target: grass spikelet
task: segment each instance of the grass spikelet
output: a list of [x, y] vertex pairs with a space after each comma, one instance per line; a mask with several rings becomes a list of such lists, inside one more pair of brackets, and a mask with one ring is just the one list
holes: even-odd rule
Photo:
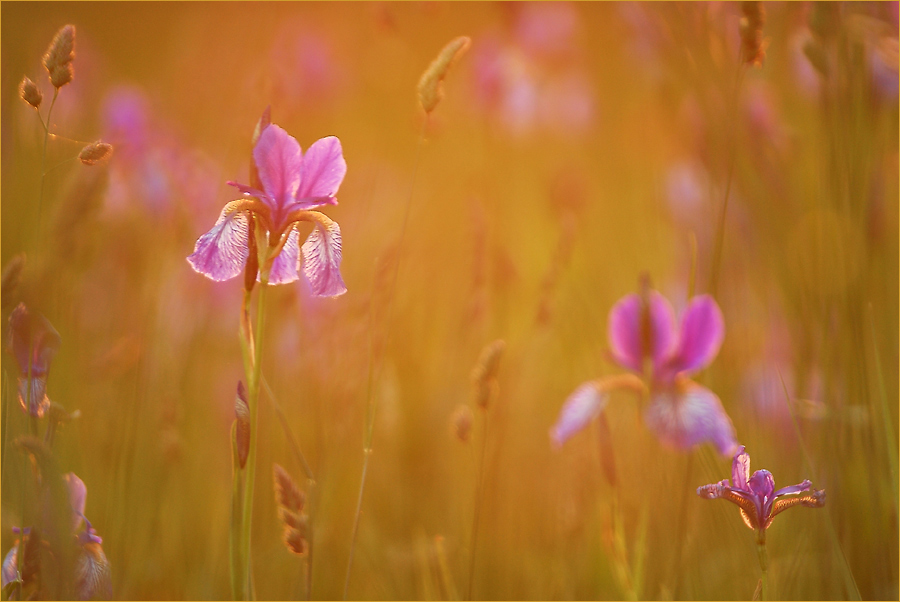
[[430, 114], [443, 97], [443, 90], [442, 83], [450, 68], [466, 51], [472, 42], [468, 36], [460, 36], [449, 42], [432, 62], [420, 78], [417, 88], [420, 102], [426, 113]]
[[36, 109], [40, 107], [43, 97], [42, 93], [35, 83], [29, 78], [25, 76], [19, 86], [20, 97], [27, 103]]
[[467, 442], [470, 437], [474, 419], [473, 414], [469, 406], [461, 403], [454, 411], [451, 417], [451, 430], [458, 440], [462, 442]]
[[57, 89], [72, 81], [74, 74], [72, 63], [74, 56], [74, 49], [75, 29], [74, 25], [66, 25], [57, 32], [43, 57], [43, 64], [48, 72], [51, 82]]
[[112, 145], [100, 141], [96, 141], [84, 147], [80, 152], [78, 157], [81, 162], [86, 165], [91, 166], [111, 156], [113, 149]]
[[505, 347], [505, 341], [498, 339], [484, 347], [471, 373], [471, 380], [475, 389], [475, 399], [478, 406], [482, 408], [486, 407], [490, 400], [495, 387], [500, 358]]
[[279, 517], [284, 527], [283, 540], [288, 550], [297, 555], [304, 555], [308, 552], [307, 533], [308, 518], [303, 512], [306, 500], [306, 496], [299, 488], [284, 468], [276, 463], [273, 467], [274, 488]]
[[763, 38], [762, 28], [765, 23], [765, 10], [761, 2], [755, 1], [746, 1], [741, 3], [742, 16], [740, 22], [740, 31], [742, 46], [742, 57], [745, 62], [756, 67], [761, 67], [765, 58], [765, 49], [768, 43]]

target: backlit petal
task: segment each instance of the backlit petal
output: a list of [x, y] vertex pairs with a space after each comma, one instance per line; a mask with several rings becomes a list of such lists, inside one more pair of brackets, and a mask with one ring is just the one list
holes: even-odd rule
[[627, 295], [615, 304], [609, 313], [608, 332], [609, 342], [614, 359], [622, 366], [637, 372], [642, 372], [645, 351], [654, 361], [655, 366], [659, 366], [671, 351], [674, 341], [674, 311], [671, 305], [662, 295], [652, 290], [649, 295], [649, 307], [646, 315], [649, 319], [646, 326], [649, 330], [645, 332], [643, 303], [640, 296], [636, 294]]
[[658, 392], [652, 396], [651, 400], [644, 413], [644, 418], [647, 425], [664, 444], [681, 449], [686, 449], [704, 442], [712, 443], [722, 455], [732, 456], [737, 447], [733, 425], [716, 395], [709, 390], [695, 383], [688, 381], [677, 387]]
[[745, 491], [749, 491], [748, 483], [750, 476], [750, 459], [749, 454], [745, 452], [745, 447], [740, 445], [733, 459], [732, 472], [732, 480], [734, 488]]
[[26, 376], [30, 373], [32, 377], [46, 376], [50, 362], [57, 352], [61, 342], [60, 335], [43, 315], [30, 312], [24, 303], [20, 303], [12, 312], [9, 319], [8, 347], [16, 359], [19, 366], [19, 372], [21, 376]]
[[299, 233], [296, 226], [291, 226], [287, 239], [281, 251], [274, 261], [271, 268], [269, 278], [269, 284], [284, 284], [293, 282], [299, 279], [298, 266], [298, 261], [300, 252], [299, 241]]
[[682, 317], [678, 350], [670, 365], [671, 369], [677, 373], [684, 373], [688, 375], [698, 371], [708, 365], [716, 356], [721, 346], [724, 335], [724, 321], [721, 311], [713, 298], [707, 294], [692, 299]]
[[76, 531], [81, 523], [85, 508], [86, 500], [86, 487], [81, 479], [71, 472], [65, 475], [65, 479], [67, 484], [69, 495], [69, 500], [72, 511], [72, 523], [73, 521], [72, 531]]
[[243, 194], [248, 196], [255, 197], [268, 202], [272, 202], [268, 199], [268, 195], [263, 191], [253, 187], [242, 184], [230, 180], [225, 183], [236, 188]]
[[807, 480], [802, 481], [804, 482], [798, 484], [782, 488], [774, 492], [773, 497], [778, 497], [782, 495], [792, 494], [800, 492], [808, 491], [811, 486], [811, 481]]
[[342, 154], [341, 143], [337, 137], [329, 136], [316, 141], [306, 152], [302, 161], [300, 185], [296, 195], [298, 200], [302, 199], [320, 197], [334, 197], [338, 190], [346, 173], [347, 166]]
[[198, 239], [193, 253], [187, 259], [194, 270], [216, 281], [223, 281], [234, 277], [241, 273], [246, 263], [249, 253], [248, 243], [249, 221], [246, 212], [234, 209], [236, 201], [225, 205], [214, 227]]
[[343, 281], [339, 270], [342, 257], [342, 243], [339, 225], [325, 215], [318, 212], [308, 212], [314, 227], [301, 249], [301, 259], [303, 272], [310, 284], [313, 294], [317, 296], [337, 296], [346, 292], [346, 287]]
[[755, 494], [761, 499], [766, 499], [771, 500], [774, 489], [774, 479], [771, 473], [764, 469], [755, 471], [749, 480], [749, 490]]
[[302, 154], [300, 144], [284, 130], [273, 123], [264, 129], [253, 151], [253, 155], [264, 190], [275, 203], [275, 209], [286, 208], [292, 201], [297, 191], [301, 175]]
[[596, 416], [602, 411], [608, 400], [608, 395], [600, 391], [595, 380], [580, 385], [566, 400], [563, 405], [557, 423], [550, 429], [550, 436], [555, 446], [560, 446], [570, 437], [583, 428]]
[[18, 574], [17, 553], [18, 545], [13, 545], [13, 546], [4, 558], [2, 565], [2, 583], [0, 583], [0, 588], [5, 588], [10, 583], [14, 581], [18, 578]]

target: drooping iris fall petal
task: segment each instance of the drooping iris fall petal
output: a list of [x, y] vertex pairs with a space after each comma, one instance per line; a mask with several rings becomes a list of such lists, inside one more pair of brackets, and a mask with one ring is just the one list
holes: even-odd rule
[[249, 254], [248, 240], [249, 232], [249, 219], [246, 213], [235, 208], [240, 201], [233, 201], [225, 206], [213, 228], [199, 238], [196, 242], [194, 252], [187, 258], [194, 270], [215, 281], [224, 281], [239, 275], [244, 268]]
[[269, 284], [284, 284], [293, 282], [299, 279], [298, 267], [300, 254], [299, 237], [299, 233], [296, 226], [292, 226], [287, 236], [287, 239], [280, 253], [275, 259], [272, 265], [269, 276]]
[[644, 420], [647, 425], [663, 443], [676, 448], [685, 449], [704, 442], [712, 443], [722, 455], [732, 455], [737, 447], [734, 428], [719, 399], [712, 391], [690, 381], [684, 381], [674, 388], [661, 390], [654, 393], [644, 413]]
[[603, 410], [608, 400], [608, 395], [600, 390], [594, 381], [590, 381], [579, 386], [565, 401], [556, 424], [552, 427], [550, 433], [552, 441], [556, 446], [560, 446], [571, 436], [583, 428], [596, 416]]
[[323, 214], [316, 212], [309, 212], [314, 224], [314, 228], [302, 246], [301, 252], [302, 270], [310, 284], [313, 294], [320, 296], [339, 296], [347, 291], [339, 270], [342, 257], [342, 246], [341, 233], [338, 224]]

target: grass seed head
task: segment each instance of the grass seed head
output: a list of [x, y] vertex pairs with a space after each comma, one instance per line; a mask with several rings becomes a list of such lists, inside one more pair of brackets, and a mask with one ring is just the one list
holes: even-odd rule
[[84, 164], [90, 166], [110, 157], [113, 151], [112, 145], [100, 141], [96, 141], [84, 147], [79, 154], [79, 160]]
[[74, 25], [66, 25], [57, 32], [43, 57], [43, 65], [47, 69], [51, 82], [57, 89], [72, 81], [74, 74], [72, 63], [74, 56], [74, 49], [75, 29]]
[[35, 83], [26, 76], [25, 76], [19, 86], [20, 97], [27, 103], [36, 109], [39, 109], [43, 97], [42, 93]]
[[472, 42], [468, 36], [460, 36], [449, 42], [432, 62], [420, 78], [417, 88], [420, 102], [426, 113], [431, 113], [435, 108], [443, 96], [442, 82], [451, 67], [466, 51]]

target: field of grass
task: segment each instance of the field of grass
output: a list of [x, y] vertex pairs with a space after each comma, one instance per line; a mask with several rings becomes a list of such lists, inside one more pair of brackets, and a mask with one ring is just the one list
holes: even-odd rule
[[[225, 182], [251, 183], [254, 129], [264, 111], [306, 150], [323, 136], [339, 137], [347, 170], [334, 205], [318, 208], [341, 226], [343, 295], [317, 297], [307, 279], [267, 288], [259, 363], [251, 539], [252, 590], [262, 599], [750, 599], [761, 581], [756, 538], [733, 503], [699, 498], [696, 488], [732, 478], [732, 456], [707, 443], [685, 447], [665, 443], [643, 417], [655, 395], [612, 390], [604, 411], [558, 447], [549, 435], [567, 398], [584, 382], [626, 373], [612, 354], [608, 319], [615, 303], [650, 282], [682, 315], [692, 295], [711, 294], [721, 311], [725, 335], [717, 355], [693, 379], [717, 395], [755, 469], [771, 470], [777, 488], [807, 480], [828, 494], [824, 508], [792, 507], [766, 530], [769, 599], [898, 599], [898, 551], [898, 14], [897, 3], [763, 3], [764, 23], [740, 22], [760, 7], [735, 3], [79, 3], [2, 3], [2, 324], [2, 508], [0, 555], [15, 549], [21, 527], [35, 526], [49, 539], [34, 577], [24, 562], [3, 594], [77, 595], [83, 589], [55, 567], [79, 566], [88, 551], [112, 586], [87, 593], [119, 599], [231, 599], [232, 587], [233, 424], [237, 381], [248, 382], [240, 335], [244, 277], [216, 283], [185, 261], [237, 191]], [[60, 334], [45, 383], [48, 398], [76, 415], [41, 446], [50, 417], [30, 417], [19, 404], [20, 367], [9, 317], [21, 302]], [[273, 486], [273, 464], [281, 465], [306, 497], [306, 555], [288, 551]], [[101, 538], [105, 561], [58, 526], [68, 509], [61, 475], [72, 472], [87, 487], [84, 515]], [[441, 101], [426, 115], [416, 93], [420, 77], [444, 46], [459, 35], [471, 39], [445, 75]], [[41, 59], [58, 29], [74, 24], [74, 79], [55, 93]], [[88, 167], [75, 157], [97, 139], [114, 146], [112, 155]], [[44, 97], [37, 111], [20, 97], [22, 76], [32, 79]], [[505, 342], [491, 374], [479, 357], [495, 339]], [[252, 318], [262, 286], [252, 292]]]

